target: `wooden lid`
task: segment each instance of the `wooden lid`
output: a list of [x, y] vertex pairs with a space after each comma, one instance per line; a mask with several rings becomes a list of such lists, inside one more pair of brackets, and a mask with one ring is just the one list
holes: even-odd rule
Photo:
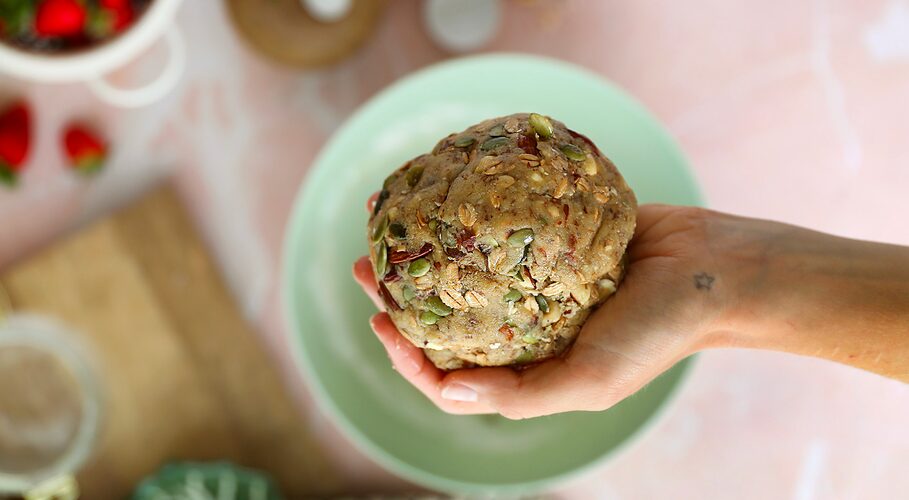
[[228, 5], [235, 25], [242, 36], [257, 50], [272, 59], [288, 65], [304, 68], [327, 65], [339, 61], [357, 49], [372, 32], [380, 13], [385, 7], [384, 1], [374, 0], [353, 0], [349, 11], [343, 19], [332, 23], [319, 22], [309, 13], [300, 0], [228, 0]]

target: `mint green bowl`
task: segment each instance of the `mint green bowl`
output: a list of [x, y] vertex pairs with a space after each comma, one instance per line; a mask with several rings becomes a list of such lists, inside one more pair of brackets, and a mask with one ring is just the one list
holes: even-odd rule
[[394, 371], [367, 321], [376, 310], [350, 277], [353, 260], [367, 252], [365, 200], [392, 170], [416, 155], [429, 151], [438, 139], [488, 117], [531, 111], [548, 114], [589, 136], [617, 164], [641, 201], [700, 205], [699, 191], [679, 150], [658, 122], [637, 102], [615, 86], [582, 69], [556, 61], [519, 55], [491, 55], [457, 60], [436, 65], [404, 78], [369, 101], [333, 136], [317, 158], [296, 201], [287, 232], [283, 289], [292, 347], [298, 365], [322, 407], [362, 451], [387, 468], [405, 478], [434, 489], [463, 494], [518, 494], [537, 491], [586, 471], [610, 457], [650, 425], [678, 389], [691, 361], [682, 361], [637, 394], [607, 411], [596, 413], [579, 412], [512, 422], [497, 416], [451, 416], [440, 411]]

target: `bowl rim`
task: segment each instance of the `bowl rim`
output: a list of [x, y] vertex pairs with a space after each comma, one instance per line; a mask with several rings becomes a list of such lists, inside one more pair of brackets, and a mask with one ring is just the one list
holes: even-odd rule
[[672, 152], [685, 167], [692, 180], [693, 196], [699, 206], [706, 205], [703, 193], [681, 148], [652, 113], [637, 99], [613, 82], [587, 68], [553, 58], [521, 53], [495, 52], [445, 60], [422, 68], [396, 80], [372, 96], [352, 113], [325, 142], [311, 162], [297, 192], [285, 227], [280, 281], [282, 319], [291, 349], [293, 362], [320, 409], [355, 448], [387, 471], [413, 483], [448, 493], [514, 495], [535, 493], [574, 481], [600, 469], [603, 465], [646, 437], [663, 421], [676, 402], [698, 359], [698, 355], [694, 354], [678, 362], [683, 363], [678, 380], [668, 395], [644, 423], [617, 445], [585, 464], [574, 469], [535, 480], [511, 483], [489, 484], [469, 482], [447, 478], [419, 468], [392, 455], [362, 432], [337, 405], [321, 382], [296, 327], [302, 321], [292, 301], [299, 264], [295, 258], [297, 251], [305, 242], [296, 222], [301, 220], [306, 199], [313, 195], [314, 185], [312, 181], [318, 170], [314, 166], [322, 162], [334, 137], [343, 134], [380, 102], [400, 87], [434, 72], [459, 66], [500, 61], [505, 63], [542, 64], [563, 71], [571, 72], [609, 88], [637, 107], [648, 117], [660, 125], [657, 130], [671, 147]]
[[0, 42], [0, 73], [4, 73], [28, 80], [48, 82], [73, 82], [87, 80], [98, 77], [123, 65], [136, 55], [146, 49], [168, 29], [174, 29], [175, 24], [173, 20], [183, 0], [151, 0], [147, 9], [133, 26], [129, 27], [126, 31], [96, 45], [70, 53], [49, 53], [33, 52], [15, 47], [5, 42]]

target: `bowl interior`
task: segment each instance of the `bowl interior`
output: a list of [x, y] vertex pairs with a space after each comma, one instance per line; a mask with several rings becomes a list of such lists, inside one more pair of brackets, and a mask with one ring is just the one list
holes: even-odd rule
[[393, 371], [382, 348], [369, 329], [367, 319], [375, 310], [350, 277], [351, 262], [367, 252], [365, 200], [392, 170], [414, 156], [431, 149], [438, 139], [488, 117], [524, 111], [545, 112], [591, 137], [618, 166], [642, 202], [700, 204], [698, 190], [677, 147], [648, 112], [619, 89], [578, 68], [553, 61], [523, 56], [497, 55], [463, 59], [431, 67], [397, 83], [370, 101], [334, 135], [315, 162], [289, 222], [284, 289], [292, 342], [298, 362], [324, 409], [333, 415], [353, 441], [384, 466], [412, 480], [437, 489], [467, 493], [516, 493], [534, 490], [581, 471], [612, 453], [650, 421], [677, 387], [691, 360], [684, 360], [635, 395], [605, 413], [572, 413], [521, 421], [509, 421], [497, 416], [452, 416], [441, 412]]

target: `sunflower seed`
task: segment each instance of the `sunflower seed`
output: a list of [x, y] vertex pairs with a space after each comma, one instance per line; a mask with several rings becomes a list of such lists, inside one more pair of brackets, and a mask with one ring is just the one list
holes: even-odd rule
[[477, 214], [475, 208], [471, 204], [467, 203], [462, 203], [459, 207], [458, 212], [458, 216], [462, 224], [466, 227], [472, 227], [477, 219]]

